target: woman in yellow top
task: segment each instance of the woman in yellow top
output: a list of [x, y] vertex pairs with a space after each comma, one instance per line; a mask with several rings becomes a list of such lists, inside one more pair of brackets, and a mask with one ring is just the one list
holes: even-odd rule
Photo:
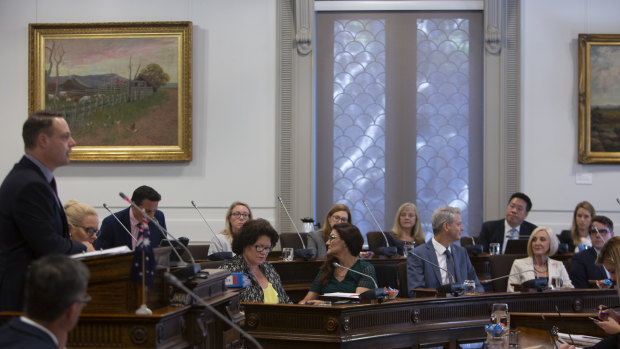
[[291, 302], [283, 287], [279, 275], [272, 265], [266, 261], [267, 256], [277, 242], [279, 238], [278, 234], [269, 222], [263, 219], [249, 220], [242, 227], [238, 234], [234, 236], [232, 244], [232, 251], [237, 255], [225, 263], [219, 268], [228, 270], [233, 273], [243, 273], [247, 274], [251, 282], [250, 286], [243, 289], [240, 293], [240, 302], [278, 303], [291, 303]]

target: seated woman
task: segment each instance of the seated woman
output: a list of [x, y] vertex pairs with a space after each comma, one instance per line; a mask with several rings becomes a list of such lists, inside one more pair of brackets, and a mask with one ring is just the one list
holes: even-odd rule
[[79, 241], [87, 246], [88, 251], [94, 251], [93, 245], [97, 237], [97, 234], [99, 230], [99, 222], [97, 213], [93, 207], [87, 204], [79, 202], [75, 200], [69, 200], [64, 206], [65, 211], [69, 225], [69, 232], [71, 240]]
[[[599, 308], [599, 319], [602, 320], [593, 322], [604, 330], [610, 336], [593, 346], [588, 347], [598, 349], [619, 348], [620, 326], [620, 316], [614, 309], [607, 309], [602, 304]], [[597, 257], [597, 265], [603, 265], [610, 275], [612, 280], [616, 282], [616, 270], [620, 269], [620, 237], [614, 236], [605, 243]], [[560, 349], [575, 348], [567, 344], [563, 344]], [[620, 287], [618, 290], [618, 297], [620, 297]]]
[[577, 204], [574, 211], [571, 229], [562, 231], [559, 237], [560, 243], [564, 243], [568, 244], [568, 251], [579, 252], [584, 249], [592, 246], [589, 231], [592, 221], [592, 217], [596, 216], [594, 207], [588, 201], [584, 201]]
[[[399, 254], [404, 255], [403, 247], [406, 245], [411, 247], [420, 245], [425, 243], [425, 237], [421, 227], [421, 225], [417, 208], [414, 203], [404, 203], [398, 209], [394, 219], [394, 224], [392, 230], [392, 234], [386, 234], [390, 246], [396, 246]], [[380, 246], [385, 247], [385, 239], [383, 239]]]
[[371, 263], [357, 258], [363, 246], [364, 240], [358, 228], [352, 224], [346, 223], [340, 223], [334, 225], [327, 242], [327, 255], [328, 259], [322, 265], [319, 272], [310, 288], [310, 290], [303, 300], [299, 302], [300, 304], [313, 303], [322, 294], [334, 292], [357, 293], [361, 293], [375, 287], [373, 281], [366, 277], [342, 268], [335, 267], [332, 263], [336, 262], [343, 266], [370, 276], [376, 281], [377, 280], [374, 267]]
[[559, 243], [557, 236], [554, 234], [551, 228], [543, 227], [537, 227], [530, 236], [527, 247], [528, 257], [515, 260], [510, 271], [510, 277], [508, 281], [507, 292], [514, 292], [514, 288], [511, 284], [520, 284], [526, 281], [536, 278], [548, 278], [550, 283], [552, 277], [560, 276], [563, 280], [563, 288], [574, 288], [574, 287], [564, 266], [563, 262], [549, 258], [556, 253]]
[[238, 234], [234, 236], [232, 244], [232, 251], [237, 255], [218, 268], [235, 273], [244, 273], [249, 276], [251, 284], [240, 292], [240, 302], [281, 303], [291, 303], [289, 298], [282, 285], [280, 277], [272, 265], [266, 261], [267, 256], [277, 242], [279, 238], [278, 234], [269, 222], [263, 219], [249, 220], [244, 224]]
[[317, 231], [310, 232], [308, 236], [308, 244], [307, 248], [316, 250], [315, 258], [326, 258], [326, 252], [327, 250], [326, 243], [332, 230], [332, 226], [339, 223], [347, 223], [351, 224], [352, 220], [349, 208], [343, 204], [335, 204], [328, 212], [326, 216], [323, 228]]
[[225, 222], [226, 228], [218, 234], [210, 241], [209, 254], [220, 252], [234, 252], [232, 248], [232, 242], [234, 238], [239, 232], [241, 228], [248, 220], [252, 220], [252, 213], [248, 205], [240, 201], [236, 201], [231, 204], [227, 210]]

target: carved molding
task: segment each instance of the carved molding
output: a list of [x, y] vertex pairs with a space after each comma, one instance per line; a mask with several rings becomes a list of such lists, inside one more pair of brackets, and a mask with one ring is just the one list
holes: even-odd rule
[[484, 0], [484, 28], [485, 32], [484, 37], [486, 51], [491, 54], [499, 54], [501, 50], [501, 0]]
[[312, 26], [313, 21], [312, 16], [314, 15], [313, 4], [313, 0], [291, 0], [295, 11], [295, 41], [298, 53], [305, 56], [312, 52], [312, 35], [313, 31]]

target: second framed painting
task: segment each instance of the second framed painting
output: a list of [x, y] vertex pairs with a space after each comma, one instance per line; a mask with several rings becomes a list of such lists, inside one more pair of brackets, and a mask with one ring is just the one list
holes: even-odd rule
[[620, 34], [580, 34], [578, 39], [579, 45], [579, 79], [578, 83], [579, 103], [579, 140], [578, 159], [579, 163], [620, 163]]
[[37, 24], [29, 25], [29, 112], [46, 109], [64, 113], [77, 145], [71, 153], [71, 161], [190, 161], [192, 157], [192, 22], [132, 22], [128, 23]]

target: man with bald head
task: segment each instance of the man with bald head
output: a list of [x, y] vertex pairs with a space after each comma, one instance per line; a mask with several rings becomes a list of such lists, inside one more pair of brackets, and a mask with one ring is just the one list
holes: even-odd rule
[[93, 248], [89, 243], [84, 244], [70, 239], [68, 225], [65, 213], [57, 192], [53, 171], [57, 168], [68, 164], [71, 150], [75, 144], [68, 125], [62, 114], [45, 111], [41, 111], [30, 115], [23, 125], [22, 135], [25, 146], [25, 154], [9, 173], [0, 186], [0, 311], [22, 311], [25, 278], [28, 265], [33, 261], [47, 254], [72, 254]]

